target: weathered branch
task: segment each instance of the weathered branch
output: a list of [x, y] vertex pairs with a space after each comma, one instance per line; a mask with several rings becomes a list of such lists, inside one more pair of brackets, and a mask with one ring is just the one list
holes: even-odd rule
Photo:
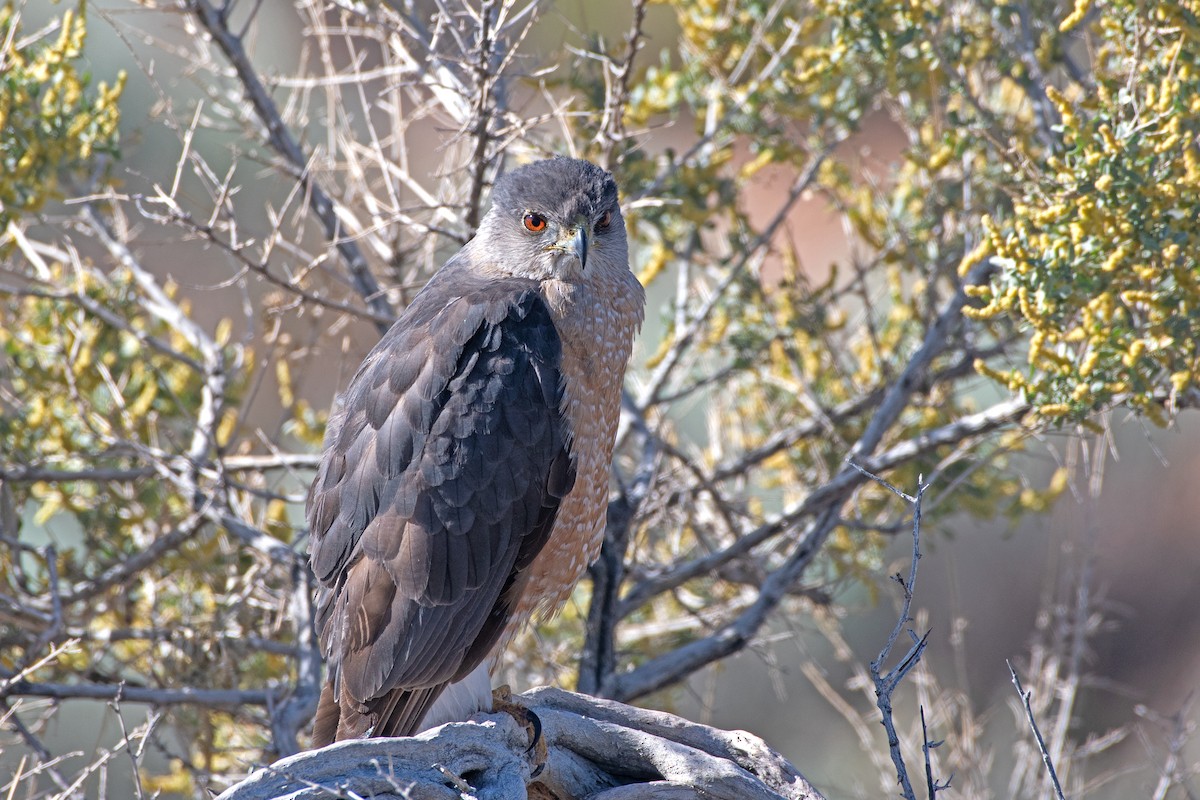
[[[86, 481], [93, 482], [121, 482], [139, 480], [159, 474], [153, 467], [68, 469], [60, 469], [22, 464], [11, 466], [0, 463], [0, 479], [17, 483]], [[315, 469], [320, 457], [318, 453], [277, 453], [257, 455], [222, 455], [220, 459], [221, 468], [225, 473], [242, 471], [259, 472], [271, 470]], [[206, 470], [215, 468], [215, 462], [209, 461], [200, 465]], [[97, 454], [97, 459], [103, 458], [103, 454]]]
[[535, 776], [525, 731], [507, 714], [479, 715], [473, 722], [449, 724], [412, 738], [352, 740], [285, 759], [259, 770], [221, 795], [220, 800], [314, 799], [333, 797], [405, 798], [415, 800], [460, 798], [466, 793], [480, 800], [535, 796], [549, 800], [660, 800], [696, 796], [728, 800], [818, 800], [822, 797], [792, 765], [756, 737], [741, 731], [725, 732], [672, 716], [550, 688], [533, 690], [520, 699], [541, 720], [549, 755], [543, 770]]
[[297, 670], [295, 691], [280, 706], [270, 703], [273, 742], [276, 754], [284, 756], [299, 752], [298, 733], [309, 724], [316, 711], [321, 690], [321, 657], [315, 629], [313, 599], [314, 589], [311, 571], [298, 563], [292, 568], [291, 616], [295, 619], [297, 642], [296, 654]]

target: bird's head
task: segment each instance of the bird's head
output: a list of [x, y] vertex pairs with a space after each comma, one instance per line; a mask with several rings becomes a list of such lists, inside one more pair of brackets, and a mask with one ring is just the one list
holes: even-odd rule
[[625, 228], [613, 177], [598, 166], [583, 160], [558, 157], [529, 164], [497, 179], [492, 195], [492, 204], [472, 244], [483, 249], [478, 255], [483, 256], [493, 269], [509, 274], [541, 280], [554, 279], [574, 284], [590, 282], [593, 277], [628, 271], [628, 252]]

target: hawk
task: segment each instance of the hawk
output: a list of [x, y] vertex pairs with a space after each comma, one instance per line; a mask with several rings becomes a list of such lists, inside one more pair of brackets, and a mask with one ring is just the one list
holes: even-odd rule
[[644, 290], [629, 270], [626, 232], [612, 175], [587, 161], [559, 157], [529, 164], [495, 181], [491, 206], [473, 239], [443, 265], [364, 360], [330, 417], [321, 460], [306, 503], [311, 565], [318, 582], [316, 624], [328, 671], [314, 723], [314, 746], [361, 736], [403, 736], [491, 707], [490, 671], [507, 643], [535, 612], [551, 614], [559, 609], [601, 544], [623, 376], [644, 312]]

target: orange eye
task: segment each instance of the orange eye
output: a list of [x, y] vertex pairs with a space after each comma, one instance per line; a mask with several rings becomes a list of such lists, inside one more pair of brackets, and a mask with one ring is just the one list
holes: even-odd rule
[[613, 212], [610, 210], [606, 210], [595, 225], [595, 230], [607, 230], [611, 225], [613, 217]]
[[538, 233], [543, 232], [547, 227], [547, 222], [545, 218], [538, 214], [530, 212], [525, 214], [523, 219], [523, 223], [526, 229], [531, 232]]

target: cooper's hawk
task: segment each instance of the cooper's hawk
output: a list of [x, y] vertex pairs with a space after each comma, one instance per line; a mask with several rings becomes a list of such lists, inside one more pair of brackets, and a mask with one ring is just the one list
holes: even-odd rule
[[404, 735], [487, 708], [491, 703], [489, 671], [503, 647], [535, 611], [554, 613], [563, 603], [601, 543], [623, 372], [643, 316], [644, 291], [629, 270], [625, 228], [612, 175], [585, 161], [557, 158], [522, 167], [495, 182], [490, 209], [473, 238], [437, 272], [361, 365], [328, 422], [325, 450], [307, 500], [311, 565], [318, 581], [317, 628], [329, 671], [315, 719], [314, 746], [363, 735]]

